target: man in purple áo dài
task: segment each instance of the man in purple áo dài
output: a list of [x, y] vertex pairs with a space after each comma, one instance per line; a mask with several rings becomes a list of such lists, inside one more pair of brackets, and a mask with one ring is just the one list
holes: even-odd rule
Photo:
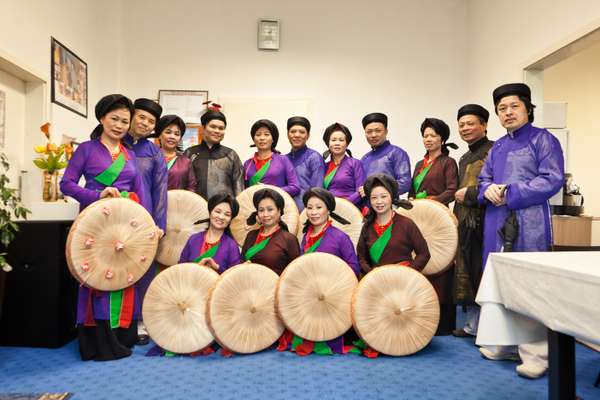
[[311, 126], [309, 120], [303, 117], [297, 116], [288, 119], [287, 123], [288, 135], [288, 139], [292, 148], [290, 152], [286, 155], [292, 163], [296, 172], [298, 178], [300, 189], [300, 193], [294, 197], [296, 203], [300, 212], [303, 210], [304, 206], [302, 199], [303, 194], [309, 189], [313, 187], [318, 187], [322, 185], [325, 169], [324, 161], [320, 153], [312, 149], [308, 148], [306, 144], [310, 134]]
[[182, 153], [181, 146], [181, 139], [186, 130], [186, 126], [183, 120], [179, 117], [175, 115], [166, 115], [161, 117], [156, 126], [155, 133], [149, 136], [159, 137], [160, 146], [167, 166], [168, 174], [168, 179], [167, 190], [179, 189], [191, 191], [195, 191], [196, 187], [195, 175], [192, 166], [191, 161]]
[[216, 194], [208, 200], [209, 220], [208, 218], [209, 226], [208, 230], [197, 233], [191, 236], [188, 240], [180, 256], [179, 263], [183, 263], [192, 262], [210, 266], [220, 273], [242, 262], [239, 248], [236, 242], [232, 237], [229, 227], [231, 220], [236, 217], [239, 211], [239, 205], [235, 198], [225, 192]]
[[[539, 128], [532, 125], [534, 118], [534, 106], [531, 102], [531, 91], [527, 85], [520, 83], [502, 85], [493, 91], [493, 98], [496, 112], [503, 127], [507, 130], [507, 134], [494, 143], [479, 177], [479, 201], [485, 205], [483, 262], [485, 266], [489, 253], [511, 249], [513, 251], [548, 251], [552, 243], [552, 233], [551, 218], [548, 201], [562, 187], [564, 180], [564, 162], [563, 153], [558, 139], [545, 129]], [[492, 360], [521, 358], [522, 362], [517, 368], [517, 374], [530, 378], [537, 378], [545, 375], [548, 365], [548, 344], [545, 340], [540, 342], [518, 345], [518, 356], [514, 347], [501, 347], [493, 349], [483, 347], [479, 350], [484, 357]], [[509, 225], [517, 226], [518, 232], [516, 238], [502, 237]]]
[[257, 151], [253, 158], [245, 161], [243, 166], [245, 185], [249, 187], [260, 183], [273, 185], [279, 187], [293, 197], [300, 193], [300, 188], [295, 170], [290, 160], [275, 150], [279, 137], [279, 133], [275, 124], [269, 120], [263, 119], [254, 123], [250, 131], [254, 144], [250, 147], [256, 147]]
[[346, 199], [357, 205], [361, 199], [359, 191], [363, 184], [365, 179], [363, 168], [359, 160], [353, 158], [351, 152], [348, 147], [352, 140], [352, 135], [347, 127], [339, 123], [334, 123], [325, 129], [323, 136], [323, 140], [329, 149], [324, 154], [324, 160], [331, 154], [331, 159], [326, 165], [326, 171], [322, 186], [331, 192], [334, 196]]
[[[135, 153], [139, 172], [142, 176], [146, 203], [145, 208], [149, 210], [157, 226], [164, 231], [166, 230], [167, 196], [168, 173], [164, 157], [159, 147], [147, 138], [153, 131], [162, 111], [162, 107], [151, 99], [139, 98], [134, 103], [135, 113], [132, 119], [130, 130], [124, 141], [130, 145]], [[142, 301], [149, 286], [156, 273], [154, 264], [137, 283]], [[141, 320], [138, 324], [139, 338], [138, 344], [143, 345], [148, 343], [149, 337]]]
[[[361, 163], [363, 167], [366, 178], [376, 173], [384, 173], [394, 178], [398, 184], [400, 195], [406, 193], [410, 190], [411, 182], [411, 168], [409, 156], [402, 148], [391, 144], [387, 138], [388, 131], [387, 127], [388, 123], [388, 119], [386, 115], [382, 113], [371, 113], [362, 118], [362, 125], [365, 130], [367, 140], [372, 149], [361, 158]], [[364, 191], [361, 186], [361, 196], [364, 196]]]
[[[142, 179], [138, 171], [134, 152], [124, 147], [120, 140], [126, 135], [134, 110], [131, 101], [123, 95], [114, 94], [103, 97], [95, 107], [95, 114], [100, 123], [91, 134], [91, 140], [79, 145], [70, 160], [60, 184], [62, 192], [78, 201], [82, 210], [93, 202], [106, 197], [118, 197], [127, 192], [132, 200], [135, 196], [144, 204], [144, 193]], [[109, 292], [96, 290], [80, 285], [78, 291], [77, 322], [80, 354], [83, 361], [94, 359], [100, 361], [118, 359], [131, 355], [131, 348], [137, 340], [137, 320], [140, 314], [141, 302], [135, 285], [122, 290]], [[77, 186], [82, 175], [86, 181], [84, 187]]]
[[215, 194], [225, 191], [235, 197], [244, 189], [244, 184], [242, 172], [242, 163], [237, 153], [232, 149], [222, 145], [227, 125], [226, 116], [219, 110], [220, 106], [213, 103], [201, 117], [201, 122], [203, 127], [202, 142], [185, 150], [184, 154], [191, 160], [196, 180], [196, 193], [207, 200]]

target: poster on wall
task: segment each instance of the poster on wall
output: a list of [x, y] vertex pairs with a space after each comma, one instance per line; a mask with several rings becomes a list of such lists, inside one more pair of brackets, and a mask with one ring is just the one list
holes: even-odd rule
[[186, 124], [201, 124], [201, 116], [205, 111], [207, 107], [205, 103], [208, 99], [208, 91], [200, 90], [159, 90], [159, 103], [163, 109], [163, 115], [174, 114], [182, 118]]
[[5, 144], [5, 118], [6, 96], [5, 92], [1, 91], [0, 92], [0, 147], [4, 148]]
[[88, 99], [88, 73], [87, 64], [73, 52], [54, 38], [51, 38], [51, 101], [84, 117], [87, 117]]

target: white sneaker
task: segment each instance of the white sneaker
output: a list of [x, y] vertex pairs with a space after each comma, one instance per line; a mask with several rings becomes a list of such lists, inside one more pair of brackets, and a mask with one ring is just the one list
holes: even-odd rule
[[525, 365], [527, 364], [521, 364], [516, 367], [516, 371], [519, 376], [524, 377], [530, 379], [537, 379], [543, 377], [547, 372], [547, 368], [543, 367], [533, 364]]
[[485, 347], [481, 347], [479, 350], [482, 357], [489, 360], [500, 361], [504, 360], [515, 361], [520, 361], [520, 356], [516, 353], [500, 351], [493, 351]]

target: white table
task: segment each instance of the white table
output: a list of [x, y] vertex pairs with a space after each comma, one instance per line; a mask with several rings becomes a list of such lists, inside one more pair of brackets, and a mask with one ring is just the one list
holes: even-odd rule
[[481, 308], [481, 312], [476, 343], [480, 345], [516, 345], [544, 340], [548, 334], [549, 347], [549, 398], [575, 399], [575, 380], [574, 337], [600, 345], [600, 252], [544, 252], [540, 253], [494, 253], [489, 256], [476, 299]]

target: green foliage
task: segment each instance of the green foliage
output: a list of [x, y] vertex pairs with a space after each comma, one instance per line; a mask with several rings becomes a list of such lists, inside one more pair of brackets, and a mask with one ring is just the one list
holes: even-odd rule
[[[17, 190], [12, 188], [8, 187], [9, 181], [7, 174], [9, 167], [8, 159], [4, 153], [0, 153], [0, 242], [4, 248], [8, 247], [14, 238], [18, 230], [18, 226], [13, 219], [23, 218], [25, 219], [30, 211], [23, 206], [17, 194]], [[10, 270], [10, 266], [6, 262], [5, 257], [6, 253], [0, 253], [0, 268], [6, 270]]]

